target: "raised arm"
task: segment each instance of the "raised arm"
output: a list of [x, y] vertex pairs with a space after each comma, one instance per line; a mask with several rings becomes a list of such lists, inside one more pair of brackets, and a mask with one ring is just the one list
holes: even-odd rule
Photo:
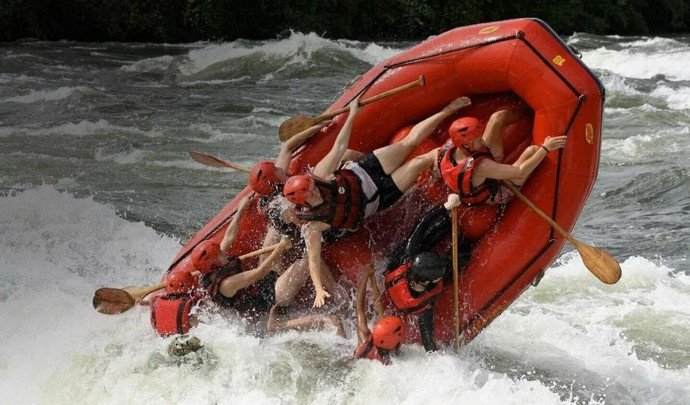
[[500, 110], [492, 114], [488, 122], [485, 130], [482, 136], [482, 141], [485, 146], [489, 148], [495, 160], [500, 162], [504, 159], [503, 140], [504, 131], [507, 126], [517, 122], [523, 118], [527, 117], [530, 113], [530, 109], [526, 107], [521, 107], [504, 110]]
[[363, 269], [358, 282], [356, 301], [357, 333], [358, 341], [358, 345], [360, 345], [371, 335], [371, 331], [368, 326], [368, 321], [365, 309], [366, 291], [367, 283], [370, 277], [374, 272], [374, 267], [370, 264]]
[[[228, 227], [220, 244], [220, 249], [221, 255], [225, 256], [225, 254], [236, 239], [238, 232], [239, 228], [239, 224], [241, 220], [243, 213], [249, 205], [251, 198], [251, 194], [243, 198], [238, 205], [236, 212]], [[225, 259], [224, 257], [221, 259]]]
[[348, 146], [354, 120], [359, 110], [359, 99], [354, 99], [349, 105], [350, 109], [348, 117], [345, 123], [339, 133], [330, 151], [315, 167], [313, 173], [317, 176], [324, 178], [329, 178], [338, 167], [344, 155], [348, 149]]
[[285, 237], [281, 240], [281, 244], [275, 249], [271, 253], [266, 260], [261, 263], [257, 268], [239, 273], [226, 278], [222, 282], [220, 288], [221, 294], [227, 297], [232, 297], [241, 289], [245, 288], [257, 282], [266, 276], [273, 266], [273, 263], [279, 256], [282, 251], [291, 247], [291, 243], [289, 237]]
[[332, 122], [328, 119], [327, 121], [323, 121], [302, 131], [284, 142], [282, 145], [278, 155], [274, 162], [276, 167], [281, 169], [287, 174], [293, 151], [300, 146], [300, 145], [313, 136], [324, 127]]
[[322, 232], [330, 226], [321, 222], [308, 222], [302, 229], [307, 251], [310, 276], [316, 293], [314, 307], [319, 308], [323, 306], [327, 297], [331, 295], [324, 289], [321, 277], [321, 273], [320, 269], [321, 263]]

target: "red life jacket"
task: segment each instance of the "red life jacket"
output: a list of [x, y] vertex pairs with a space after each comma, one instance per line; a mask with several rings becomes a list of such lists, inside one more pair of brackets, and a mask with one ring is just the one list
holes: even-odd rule
[[355, 351], [353, 357], [357, 359], [362, 359], [377, 360], [386, 365], [390, 365], [390, 359], [381, 355], [378, 349], [373, 342], [373, 336], [374, 335], [370, 334], [366, 341], [361, 344]]
[[159, 295], [150, 300], [150, 319], [152, 327], [162, 336], [168, 336], [176, 334], [185, 334], [190, 330], [189, 319], [190, 310], [192, 306], [198, 299], [188, 295], [174, 296], [163, 296]]
[[409, 282], [406, 276], [412, 262], [410, 261], [400, 266], [396, 269], [386, 274], [385, 279], [385, 287], [394, 306], [405, 313], [411, 315], [417, 315], [429, 309], [434, 298], [441, 294], [443, 289], [443, 283], [441, 279], [432, 289], [415, 298], [410, 291]]
[[363, 217], [365, 200], [362, 197], [361, 187], [359, 178], [350, 170], [345, 169], [335, 172], [335, 178], [330, 181], [325, 181], [313, 176], [316, 186], [318, 187], [324, 202], [316, 208], [307, 208], [301, 207], [295, 212], [298, 219], [306, 221], [320, 221], [328, 224], [337, 229], [356, 229]]
[[484, 203], [495, 194], [499, 184], [497, 180], [487, 178], [483, 183], [476, 187], [472, 186], [472, 178], [474, 171], [481, 161], [485, 159], [494, 159], [488, 149], [484, 147], [478, 151], [470, 152], [470, 156], [466, 157], [461, 161], [456, 163], [453, 156], [457, 148], [450, 140], [440, 150], [437, 159], [437, 165], [446, 185], [453, 191], [458, 194], [462, 203], [469, 206], [478, 205]]

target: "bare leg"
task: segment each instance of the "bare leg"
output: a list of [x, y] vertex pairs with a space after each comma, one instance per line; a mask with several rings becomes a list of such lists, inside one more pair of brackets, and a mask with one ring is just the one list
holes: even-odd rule
[[350, 149], [348, 149], [343, 156], [342, 161], [343, 162], [353, 161], [358, 159], [362, 156], [365, 155], [361, 152], [356, 150]]
[[399, 167], [421, 142], [429, 136], [438, 126], [442, 121], [450, 116], [458, 110], [471, 104], [469, 98], [465, 97], [460, 97], [452, 102], [437, 113], [416, 124], [405, 139], [392, 145], [390, 145], [377, 149], [373, 152], [378, 159], [385, 173], [390, 174]]
[[328, 316], [318, 315], [313, 315], [282, 321], [278, 320], [277, 310], [277, 306], [273, 306], [269, 314], [269, 318], [267, 324], [267, 330], [270, 332], [274, 332], [286, 330], [323, 330], [328, 323], [332, 323], [336, 328], [336, 332], [339, 336], [346, 337], [341, 319], [337, 315], [333, 314]]
[[516, 122], [530, 114], [528, 113], [531, 111], [527, 108], [518, 108], [514, 109], [497, 111], [492, 114], [488, 122], [482, 138], [487, 147], [491, 150], [494, 157], [502, 159], [504, 152], [502, 138], [505, 127]]
[[[272, 227], [268, 227], [267, 233], [264, 238], [263, 245], [262, 247], [267, 247], [279, 242], [282, 236]], [[259, 263], [263, 263], [268, 257], [271, 253], [265, 253], [259, 257]], [[279, 266], [278, 264], [282, 262], [282, 257], [285, 253], [285, 251], [282, 251], [280, 259], [275, 261], [276, 264], [272, 270], [276, 270]]]
[[[302, 258], [294, 263], [277, 279], [275, 288], [276, 304], [282, 307], [290, 306], [298, 293], [310, 275], [309, 273], [308, 258]], [[320, 259], [320, 270], [323, 284], [325, 289], [330, 292], [334, 291], [335, 281], [333, 275], [324, 260]]]
[[403, 165], [394, 171], [391, 175], [394, 182], [401, 192], [405, 192], [417, 179], [421, 173], [433, 167], [434, 162], [439, 148], [433, 149], [435, 150], [430, 151], [423, 155], [418, 156]]
[[276, 281], [275, 289], [276, 305], [283, 307], [291, 305], [295, 297], [306, 281], [309, 276], [310, 276], [308, 262], [307, 258], [302, 258], [293, 263]]

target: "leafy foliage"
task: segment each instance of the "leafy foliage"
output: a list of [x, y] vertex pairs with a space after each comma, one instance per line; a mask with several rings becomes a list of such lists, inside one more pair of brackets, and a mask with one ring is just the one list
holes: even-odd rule
[[563, 36], [576, 32], [620, 35], [683, 32], [690, 32], [690, 3], [686, 0], [605, 0], [592, 2], [584, 0], [514, 0], [510, 2], [498, 0], [281, 0], [130, 0], [3, 0], [0, 4], [0, 42], [28, 37], [55, 40], [181, 42], [199, 40], [267, 39], [282, 35], [288, 31], [314, 32], [325, 37], [367, 40], [419, 40], [455, 27], [481, 22], [523, 17], [541, 18]]

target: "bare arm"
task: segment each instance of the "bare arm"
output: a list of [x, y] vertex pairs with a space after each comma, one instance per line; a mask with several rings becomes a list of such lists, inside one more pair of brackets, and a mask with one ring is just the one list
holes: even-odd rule
[[367, 316], [365, 310], [366, 290], [367, 282], [371, 274], [374, 274], [374, 267], [369, 263], [364, 269], [359, 278], [356, 300], [357, 333], [358, 341], [358, 345], [361, 345], [371, 334], [368, 324]]
[[221, 294], [227, 297], [232, 297], [241, 289], [245, 288], [255, 283], [265, 277], [272, 267], [275, 260], [284, 249], [291, 247], [291, 243], [289, 238], [286, 237], [281, 240], [281, 244], [275, 249], [272, 252], [267, 259], [260, 264], [257, 268], [248, 271], [244, 271], [226, 278], [222, 282], [220, 288]]
[[543, 147], [539, 147], [533, 154], [523, 161], [515, 165], [501, 164], [488, 160], [483, 160], [478, 166], [473, 178], [473, 183], [479, 184], [488, 178], [499, 180], [512, 180], [525, 181], [548, 154], [547, 150], [550, 151], [565, 147], [566, 136], [559, 136], [557, 137], [547, 137], [543, 143]]
[[220, 244], [220, 250], [222, 255], [225, 254], [236, 239], [238, 232], [239, 228], [239, 224], [243, 213], [248, 206], [251, 200], [251, 195], [248, 195], [241, 200], [239, 204], [236, 212], [228, 227]]
[[292, 154], [295, 149], [318, 132], [324, 127], [328, 125], [332, 121], [329, 120], [323, 121], [307, 129], [302, 131], [284, 142], [282, 145], [278, 155], [274, 162], [275, 166], [287, 173]]
[[321, 278], [321, 273], [320, 269], [321, 261], [322, 232], [330, 227], [329, 225], [321, 222], [310, 222], [303, 227], [303, 236], [305, 240], [307, 251], [310, 276], [316, 292], [314, 307], [319, 308], [323, 306], [326, 298], [331, 296], [324, 288]]
[[336, 139], [333, 146], [329, 152], [315, 167], [313, 173], [317, 176], [324, 178], [329, 178], [338, 167], [342, 159], [348, 148], [351, 132], [354, 121], [359, 109], [359, 99], [355, 99], [349, 104], [350, 111], [347, 119]]
[[528, 116], [530, 112], [529, 108], [523, 107], [519, 108], [516, 108], [498, 111], [492, 114], [487, 125], [482, 137], [482, 140], [485, 146], [489, 148], [493, 155], [498, 161], [502, 160], [504, 154], [503, 145], [503, 139], [504, 131], [507, 126], [517, 122], [523, 118]]

